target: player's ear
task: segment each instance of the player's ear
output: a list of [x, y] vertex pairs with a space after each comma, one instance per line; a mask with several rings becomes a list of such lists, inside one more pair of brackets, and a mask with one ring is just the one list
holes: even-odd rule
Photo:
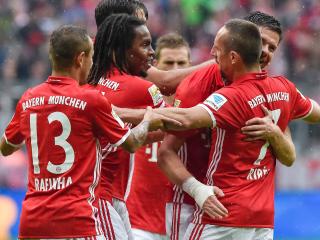
[[80, 52], [76, 57], [75, 62], [76, 66], [81, 68], [83, 66], [85, 58], [85, 54], [86, 56], [85, 52]]
[[235, 51], [230, 51], [229, 55], [231, 63], [232, 64], [233, 64], [237, 63], [240, 59], [240, 55]]

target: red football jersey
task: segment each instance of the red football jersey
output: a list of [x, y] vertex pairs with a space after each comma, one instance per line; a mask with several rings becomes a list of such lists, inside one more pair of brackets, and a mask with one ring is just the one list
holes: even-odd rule
[[165, 224], [165, 208], [167, 200], [166, 192], [169, 181], [157, 166], [157, 151], [160, 143], [153, 143], [139, 149], [135, 154], [135, 161], [134, 174], [133, 176], [131, 190], [126, 204], [128, 208], [130, 220], [132, 227], [159, 234], [166, 235]]
[[[240, 130], [244, 125], [246, 121], [254, 117], [263, 117], [262, 104], [266, 106], [272, 112], [274, 120], [284, 132], [290, 120], [306, 116], [310, 111], [312, 107], [311, 101], [300, 94], [293, 83], [282, 77], [267, 77], [266, 72], [248, 74], [240, 78], [229, 86], [223, 88], [212, 94], [201, 106], [207, 110], [216, 124], [217, 130], [213, 131], [211, 152], [207, 175], [207, 184], [216, 186], [223, 189], [225, 196], [219, 199], [229, 212], [228, 217], [221, 219], [212, 219], [204, 214], [201, 222], [217, 225], [236, 227], [246, 227], [273, 228], [274, 222], [274, 179], [276, 159], [272, 152], [268, 142], [261, 141], [249, 142], [242, 141], [245, 137]], [[199, 220], [199, 214], [194, 221]]]
[[[112, 75], [110, 77], [101, 79], [96, 87], [99, 90], [106, 96], [110, 103], [118, 107], [135, 108], [146, 108], [147, 106], [158, 107], [163, 106], [164, 104], [162, 96], [158, 88], [153, 84], [141, 78], [123, 73], [121, 74], [117, 69], [113, 69]], [[108, 152], [105, 159], [102, 164], [101, 191], [101, 197], [109, 201], [112, 196], [121, 200], [126, 199], [130, 191], [134, 164], [134, 154], [130, 154], [122, 149], [117, 149], [114, 151]], [[102, 146], [106, 149], [107, 144]]]
[[[183, 80], [177, 89], [174, 106], [184, 108], [192, 107], [204, 101], [211, 94], [224, 86], [224, 84], [217, 64], [213, 64], [195, 71]], [[186, 140], [179, 153], [181, 159], [194, 177], [200, 181], [204, 180], [207, 168], [209, 156], [210, 148], [211, 131], [208, 129], [201, 129], [194, 131], [173, 133], [178, 136], [182, 136], [186, 138]], [[178, 186], [174, 186], [173, 191], [171, 190], [171, 202], [181, 203], [194, 204], [194, 200], [189, 195], [184, 193]]]
[[115, 119], [110, 103], [98, 91], [82, 89], [74, 79], [63, 77], [49, 77], [46, 82], [26, 91], [18, 103], [15, 114], [5, 132], [5, 138], [9, 144], [18, 145], [25, 141], [28, 152], [29, 169], [28, 178], [28, 189], [23, 203], [20, 223], [19, 238], [73, 238], [102, 235], [100, 224], [97, 217], [96, 187], [99, 183], [101, 163], [101, 151], [99, 140], [102, 136], [115, 146], [121, 144], [131, 132], [124, 127], [120, 119]]

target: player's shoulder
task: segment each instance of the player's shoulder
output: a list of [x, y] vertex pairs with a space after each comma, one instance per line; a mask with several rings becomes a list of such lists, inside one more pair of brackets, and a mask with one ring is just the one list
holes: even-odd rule
[[35, 86], [29, 88], [25, 90], [23, 94], [21, 96], [21, 100], [30, 98], [39, 96], [44, 94], [50, 90], [46, 88], [47, 86], [47, 84], [46, 83], [42, 83]]
[[269, 80], [273, 82], [271, 83], [279, 86], [280, 85], [281, 85], [291, 89], [294, 88], [295, 90], [295, 84], [285, 77], [280, 75], [276, 76], [269, 77]]
[[182, 86], [185, 85], [190, 85], [204, 84], [205, 81], [212, 81], [216, 80], [214, 77], [220, 73], [219, 68], [217, 64], [211, 64], [207, 66], [205, 66], [203, 67], [197, 70], [196, 70], [190, 74], [182, 81], [180, 85]]
[[89, 104], [92, 106], [95, 106], [100, 104], [104, 104], [108, 102], [107, 98], [103, 95], [103, 92], [102, 92], [95, 86], [88, 84], [85, 85], [80, 87], [74, 92], [78, 97], [83, 99], [84, 100]]

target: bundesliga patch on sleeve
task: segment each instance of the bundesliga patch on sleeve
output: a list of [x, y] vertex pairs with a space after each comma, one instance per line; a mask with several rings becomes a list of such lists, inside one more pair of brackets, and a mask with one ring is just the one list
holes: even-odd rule
[[214, 93], [208, 97], [205, 101], [204, 103], [208, 105], [212, 108], [217, 111], [220, 108], [227, 102], [227, 100], [223, 95], [216, 93]]
[[175, 107], [179, 107], [181, 103], [181, 100], [177, 99], [175, 99], [174, 102], [173, 106]]
[[160, 104], [163, 100], [162, 94], [161, 93], [159, 89], [159, 88], [154, 85], [152, 85], [148, 90], [150, 94], [153, 101], [154, 106], [156, 106]]

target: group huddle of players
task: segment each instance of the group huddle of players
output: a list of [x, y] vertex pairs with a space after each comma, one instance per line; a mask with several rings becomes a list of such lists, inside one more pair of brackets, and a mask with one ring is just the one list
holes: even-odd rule
[[231, 19], [217, 32], [211, 52], [214, 59], [191, 68], [190, 50], [186, 41], [179, 34], [167, 34], [158, 39], [156, 52], [151, 46], [152, 40], [146, 24], [148, 12], [143, 3], [137, 0], [102, 0], [95, 9], [97, 32], [93, 42], [84, 28], [68, 25], [62, 26], [53, 32], [50, 38], [49, 56], [52, 64], [52, 73], [45, 82], [25, 92], [18, 103], [13, 117], [6, 129], [0, 144], [1, 155], [10, 155], [25, 143], [29, 158], [28, 187], [20, 218], [19, 239], [209, 239], [266, 240], [273, 239], [274, 213], [274, 180], [276, 160], [290, 167], [295, 159], [295, 150], [288, 127], [290, 120], [301, 118], [312, 123], [320, 123], [320, 107], [316, 102], [302, 95], [290, 81], [283, 77], [269, 77], [264, 69], [268, 66], [281, 40], [282, 34], [280, 23], [272, 16], [259, 12], [254, 12], [242, 19]]

